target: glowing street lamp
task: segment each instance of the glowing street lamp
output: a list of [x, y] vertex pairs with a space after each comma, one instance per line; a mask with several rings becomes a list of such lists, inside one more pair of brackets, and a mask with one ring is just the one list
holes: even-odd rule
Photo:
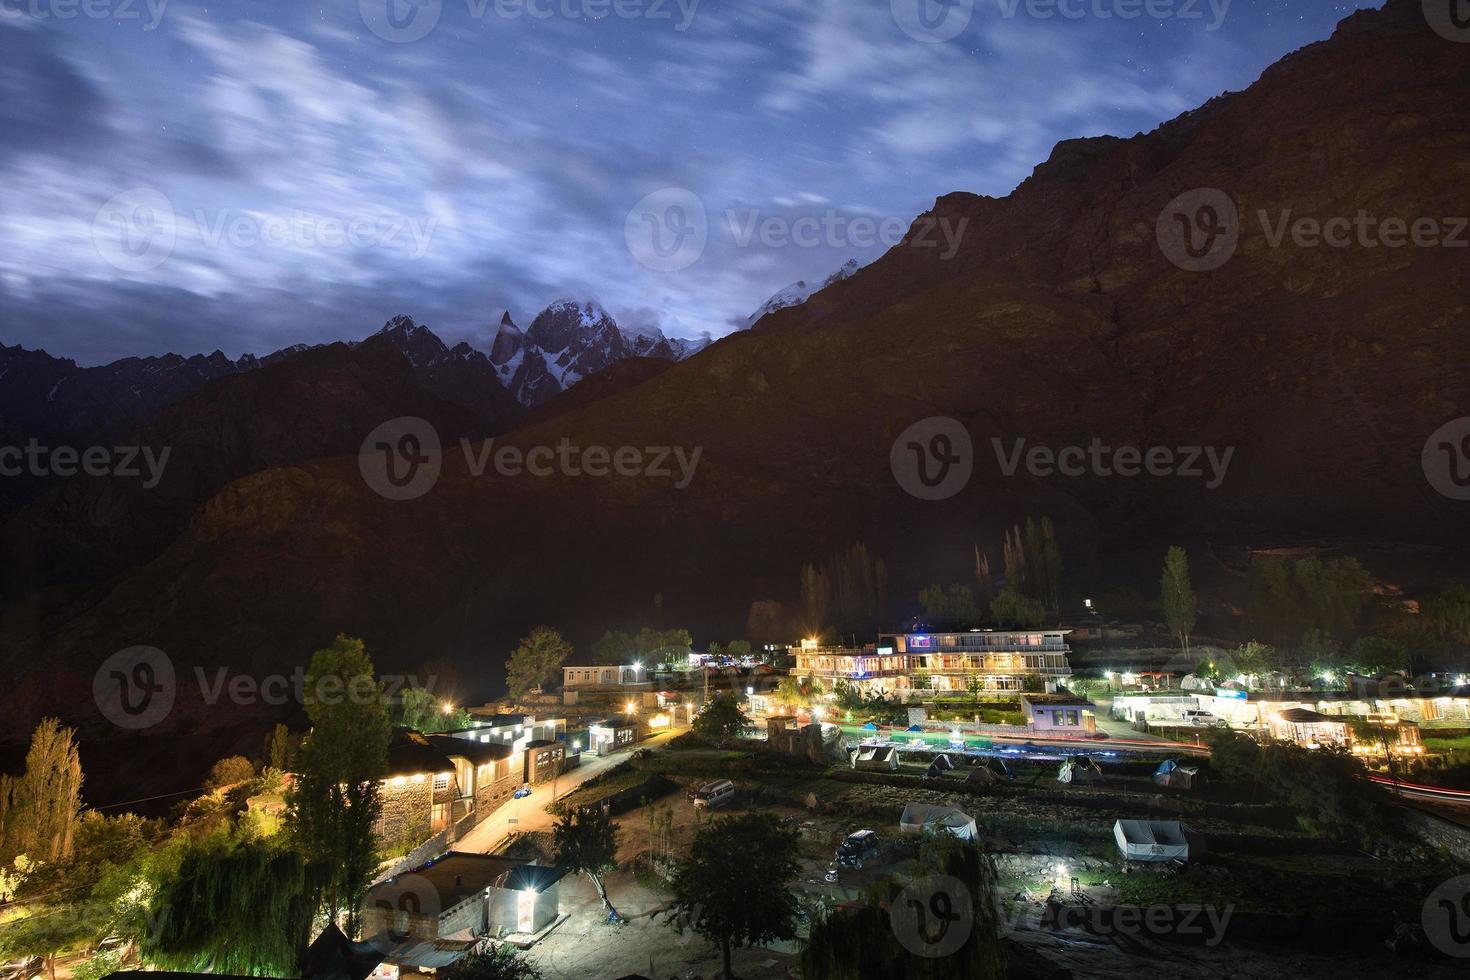
[[453, 704], [447, 700], [441, 703], [441, 710], [445, 715], [449, 715], [453, 713], [455, 709]]

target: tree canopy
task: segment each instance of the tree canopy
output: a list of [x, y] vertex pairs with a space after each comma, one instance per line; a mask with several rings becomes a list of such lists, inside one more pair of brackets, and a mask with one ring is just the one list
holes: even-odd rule
[[512, 697], [522, 697], [535, 688], [557, 679], [562, 666], [574, 650], [556, 629], [544, 625], [535, 627], [511, 655], [507, 664], [507, 686]]
[[691, 929], [722, 949], [725, 977], [732, 977], [731, 962], [733, 946], [756, 945], [794, 938], [798, 907], [790, 886], [798, 872], [798, 835], [789, 822], [765, 813], [751, 813], [714, 819], [696, 834], [688, 860], [681, 862], [672, 883], [675, 896], [673, 918], [678, 927]]
[[728, 694], [719, 694], [710, 699], [693, 721], [692, 729], [697, 736], [712, 741], [724, 741], [740, 737], [750, 728], [750, 720], [741, 710], [735, 698]]
[[296, 754], [296, 777], [287, 796], [289, 827], [302, 855], [311, 860], [324, 860], [333, 869], [322, 894], [330, 918], [345, 912], [351, 935], [376, 862], [374, 828], [382, 807], [380, 780], [387, 770], [387, 748], [390, 736], [390, 723], [382, 689], [374, 677], [374, 666], [361, 641], [339, 635], [331, 646], [314, 653], [306, 678], [306, 709], [313, 728]]

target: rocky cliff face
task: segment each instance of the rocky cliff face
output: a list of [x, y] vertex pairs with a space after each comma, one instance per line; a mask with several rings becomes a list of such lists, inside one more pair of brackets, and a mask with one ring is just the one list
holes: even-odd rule
[[[35, 600], [0, 621], [10, 669], [62, 697], [58, 668], [134, 642], [239, 665], [298, 663], [342, 629], [365, 637], [381, 665], [411, 663], [430, 648], [488, 679], [525, 628], [550, 621], [582, 640], [661, 607], [695, 630], [735, 636], [751, 599], [791, 595], [799, 568], [860, 540], [887, 562], [892, 596], [967, 574], [975, 543], [995, 549], [1003, 527], [1027, 516], [1052, 516], [1069, 555], [1105, 554], [1116, 542], [1187, 534], [1376, 531], [1434, 545], [1464, 539], [1464, 503], [1440, 496], [1425, 479], [1420, 457], [1430, 432], [1470, 410], [1463, 344], [1470, 270], [1458, 245], [1327, 245], [1277, 228], [1358, 216], [1438, 221], [1443, 239], [1452, 235], [1470, 165], [1470, 59], [1415, 18], [1419, 3], [1393, 0], [1385, 11], [1354, 14], [1334, 38], [1287, 57], [1252, 86], [1135, 138], [1068, 141], [1006, 198], [951, 193], [916, 221], [908, 239], [870, 266], [688, 360], [504, 436], [509, 445], [698, 449], [700, 464], [685, 489], [655, 475], [496, 476], [450, 455], [435, 487], [414, 501], [386, 501], [365, 485], [352, 458], [270, 468], [226, 484], [200, 505], [181, 534], [152, 561], [78, 603]], [[1230, 469], [1215, 488], [1185, 474], [1126, 476], [1089, 467], [1076, 476], [1006, 462], [1020, 439], [1025, 448], [1110, 447], [1232, 450]], [[952, 498], [931, 502], [906, 493], [893, 473], [894, 444], [912, 423], [934, 415], [956, 419], [974, 443], [973, 475]], [[543, 377], [570, 370], [585, 308], [578, 303], [574, 328], [557, 316], [536, 332], [559, 347], [542, 357]], [[926, 244], [940, 220], [966, 229], [952, 258]]]

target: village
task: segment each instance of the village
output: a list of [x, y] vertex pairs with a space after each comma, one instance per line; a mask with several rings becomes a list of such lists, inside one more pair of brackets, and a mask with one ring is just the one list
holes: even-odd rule
[[[789, 645], [733, 643], [696, 652], [681, 629], [621, 637], [622, 663], [563, 663], [570, 648], [551, 629], [537, 629], [510, 660], [513, 695], [468, 707], [410, 688], [380, 718], [385, 760], [368, 783], [374, 813], [358, 887], [339, 919], [310, 917], [311, 946], [295, 969], [244, 956], [233, 971], [319, 980], [494, 980], [499, 977], [839, 976], [842, 929], [864, 933], [862, 958], [967, 963], [956, 976], [982, 975], [989, 955], [1010, 975], [1132, 976], [1177, 956], [1228, 972], [1292, 951], [1304, 976], [1331, 976], [1339, 964], [1319, 950], [1408, 961], [1429, 977], [1463, 944], [1429, 897], [1459, 886], [1470, 847], [1470, 792], [1449, 777], [1470, 729], [1470, 689], [1459, 676], [1249, 674], [1250, 651], [1203, 647], [1194, 671], [1179, 673], [1175, 653], [1109, 644], [1100, 627], [884, 632], [860, 647], [806, 638]], [[62, 912], [82, 917], [63, 929], [23, 934], [5, 980], [99, 978], [142, 966], [185, 968], [201, 954], [177, 952], [170, 920], [190, 884], [171, 863], [191, 854], [296, 853], [329, 731], [349, 744], [371, 736], [361, 705], [322, 705], [311, 734], [275, 729], [260, 765], [242, 756], [218, 762], [208, 793], [177, 808], [171, 829], [124, 815], [79, 814], [76, 864], [101, 861], [91, 906], [29, 900], [25, 874], [13, 883], [23, 926]], [[761, 847], [776, 855], [725, 901], [785, 906], [784, 919], [736, 928], [699, 918], [719, 889], [692, 892], [691, 871], [703, 861], [741, 860]], [[328, 663], [348, 685], [372, 665], [360, 642], [341, 636], [305, 673], [318, 690]], [[327, 791], [326, 811], [350, 810], [358, 801]], [[35, 746], [70, 737], [42, 723]]]
[[[395, 731], [380, 838], [424, 841], [381, 870], [368, 896], [367, 934], [393, 938], [376, 946], [374, 976], [388, 978], [446, 969], [487, 942], [509, 945], [545, 976], [711, 976], [719, 970], [716, 951], [673, 925], [672, 878], [698, 831], [721, 813], [760, 812], [788, 820], [799, 836], [800, 870], [791, 884], [806, 923], [919, 866], [922, 846], [937, 836], [982, 843], [994, 866], [1000, 925], [1015, 960], [1037, 955], [1092, 976], [1129, 974], [1174, 949], [1238, 964], [1358, 926], [1344, 943], [1358, 952], [1432, 950], [1436, 938], [1415, 932], [1422, 898], [1470, 852], [1470, 794], [1421, 784], [1411, 774], [1434, 760], [1440, 731], [1458, 739], [1470, 725], [1470, 691], [1458, 679], [1347, 676], [1304, 690], [1156, 671], [1073, 673], [1067, 629], [884, 634], [862, 649], [806, 640], [786, 649], [563, 668], [560, 687], [518, 699], [536, 714], [505, 714], [501, 703], [468, 709], [469, 727], [434, 735]], [[1318, 787], [1320, 813], [1301, 814], [1290, 790], [1254, 782], [1231, 739], [1250, 747], [1287, 746], [1352, 765], [1399, 796], [1383, 820], [1350, 827], [1353, 786]], [[556, 818], [587, 809], [610, 815], [618, 828], [616, 853], [597, 885], [557, 861]], [[733, 951], [741, 976], [785, 976], [800, 960], [802, 942], [793, 938]], [[726, 703], [735, 709], [721, 730], [700, 720]], [[910, 953], [943, 956], [916, 939]], [[1319, 780], [1305, 768], [1281, 779]]]

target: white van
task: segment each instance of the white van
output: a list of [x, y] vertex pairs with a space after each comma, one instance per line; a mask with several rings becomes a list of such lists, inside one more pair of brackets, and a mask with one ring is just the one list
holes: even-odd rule
[[729, 780], [720, 780], [706, 784], [698, 789], [694, 795], [693, 803], [696, 808], [711, 808], [719, 806], [731, 799], [735, 793], [735, 785]]
[[1208, 711], [1202, 710], [1186, 710], [1183, 714], [1183, 722], [1189, 725], [1207, 727], [1226, 727], [1226, 722]]

